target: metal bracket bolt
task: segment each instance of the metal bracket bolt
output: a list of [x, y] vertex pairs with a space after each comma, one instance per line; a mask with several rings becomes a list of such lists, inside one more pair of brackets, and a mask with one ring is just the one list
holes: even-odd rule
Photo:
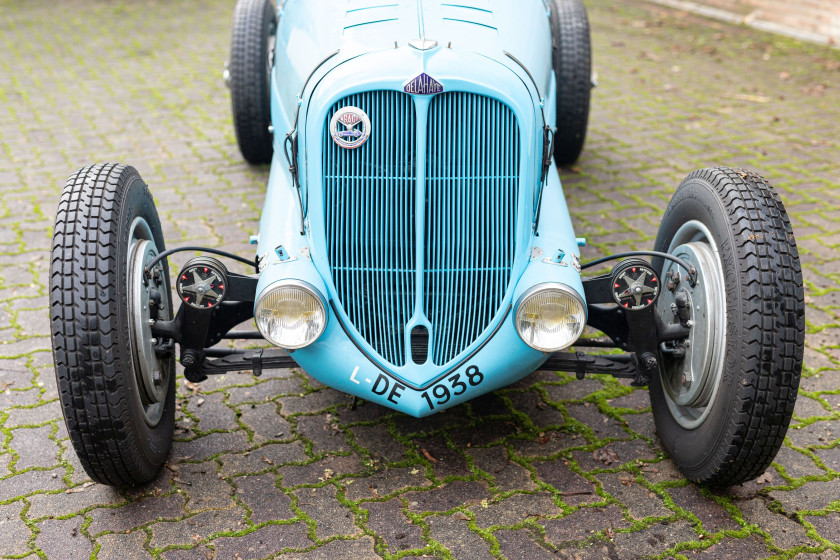
[[187, 349], [182, 352], [181, 360], [181, 364], [187, 367], [197, 365], [199, 356], [197, 351], [191, 349]]
[[681, 276], [679, 271], [672, 271], [674, 270], [668, 272], [666, 276], [669, 279], [666, 285], [669, 291], [674, 292], [676, 288], [681, 282]]
[[641, 356], [641, 359], [643, 366], [646, 370], [650, 370], [656, 368], [658, 362], [656, 357], [651, 353], [646, 353]]

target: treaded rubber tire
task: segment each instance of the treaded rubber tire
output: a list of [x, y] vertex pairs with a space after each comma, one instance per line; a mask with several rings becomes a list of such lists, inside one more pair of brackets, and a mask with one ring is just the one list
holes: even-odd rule
[[[167, 457], [173, 435], [175, 403], [174, 355], [168, 359], [168, 386], [162, 416], [154, 428], [146, 422], [135, 375], [137, 366], [131, 348], [127, 280], [129, 228], [138, 215], [146, 219], [159, 252], [164, 250], [163, 235], [151, 193], [135, 169], [117, 164], [100, 164], [83, 168], [70, 176], [63, 191], [56, 216], [51, 257], [50, 286], [50, 308], [53, 351], [59, 396], [69, 436], [82, 465], [92, 479], [103, 484], [126, 487], [148, 482], [155, 476]], [[165, 289], [169, 289], [168, 271], [164, 260]]]
[[588, 124], [592, 84], [590, 28], [586, 10], [581, 0], [552, 0], [552, 5], [550, 21], [552, 40], [552, 60], [557, 84], [556, 101], [557, 127], [554, 139], [554, 156], [557, 165], [567, 165], [577, 161], [584, 147]]
[[269, 40], [276, 32], [277, 18], [271, 0], [239, 0], [235, 8], [229, 68], [233, 118], [238, 145], [243, 156], [248, 162], [255, 164], [270, 163], [273, 153], [273, 136], [269, 129], [271, 122]]
[[[800, 262], [792, 228], [784, 207], [776, 191], [761, 177], [751, 171], [715, 168], [692, 172], [678, 188], [665, 213], [655, 245], [656, 251], [667, 251], [677, 230], [689, 220], [699, 220], [710, 230], [720, 253], [725, 286], [726, 316], [726, 342], [720, 387], [709, 415], [696, 429], [688, 430], [677, 423], [667, 404], [659, 375], [654, 375], [650, 387], [652, 407], [658, 434], [667, 452], [689, 480], [714, 486], [728, 486], [752, 480], [768, 468], [783, 442], [793, 412], [799, 384], [804, 352], [804, 293]], [[657, 270], [662, 270], [662, 259], [652, 262]]]

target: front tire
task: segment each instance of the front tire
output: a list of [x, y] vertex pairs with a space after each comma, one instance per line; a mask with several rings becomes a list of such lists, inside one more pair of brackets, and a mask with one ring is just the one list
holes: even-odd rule
[[56, 218], [52, 247], [50, 296], [52, 341], [59, 397], [70, 439], [85, 470], [94, 481], [123, 488], [151, 481], [167, 458], [173, 435], [175, 404], [175, 371], [174, 354], [151, 336], [152, 321], [172, 319], [170, 282], [165, 260], [153, 269], [152, 277], [144, 281], [144, 267], [165, 248], [159, 219], [150, 191], [134, 168], [116, 164], [102, 164], [83, 168], [69, 178], [62, 194]]
[[269, 130], [271, 123], [270, 90], [273, 53], [277, 22], [275, 11], [271, 0], [239, 0], [235, 8], [229, 69], [233, 119], [238, 144], [243, 157], [249, 162], [255, 164], [270, 163], [273, 153], [273, 135]]
[[746, 482], [760, 475], [771, 464], [784, 440], [796, 400], [804, 351], [804, 291], [798, 252], [790, 222], [778, 194], [763, 178], [749, 171], [717, 168], [695, 171], [683, 181], [666, 210], [654, 248], [689, 260], [698, 270], [698, 284], [691, 286], [682, 270], [673, 263], [654, 259], [655, 268], [662, 271], [663, 284], [679, 271], [681, 279], [657, 300], [657, 312], [665, 323], [678, 321], [671, 305], [679, 293], [690, 302], [692, 328], [684, 359], [664, 359], [660, 374], [653, 377], [650, 387], [652, 408], [659, 437], [670, 456], [689, 480], [721, 487]]

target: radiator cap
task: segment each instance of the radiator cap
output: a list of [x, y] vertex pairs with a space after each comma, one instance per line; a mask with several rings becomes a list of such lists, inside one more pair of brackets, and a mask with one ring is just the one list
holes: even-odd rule
[[407, 43], [412, 47], [417, 50], [424, 51], [430, 50], [434, 48], [438, 45], [438, 41], [424, 38], [420, 38], [412, 40]]

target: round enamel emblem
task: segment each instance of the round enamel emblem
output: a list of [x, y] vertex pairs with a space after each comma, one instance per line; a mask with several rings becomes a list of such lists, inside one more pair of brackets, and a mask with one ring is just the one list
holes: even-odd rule
[[371, 130], [371, 125], [370, 120], [367, 114], [359, 108], [351, 106], [347, 106], [338, 110], [332, 118], [330, 125], [331, 136], [336, 144], [345, 149], [353, 149], [358, 148], [364, 144], [370, 136]]

